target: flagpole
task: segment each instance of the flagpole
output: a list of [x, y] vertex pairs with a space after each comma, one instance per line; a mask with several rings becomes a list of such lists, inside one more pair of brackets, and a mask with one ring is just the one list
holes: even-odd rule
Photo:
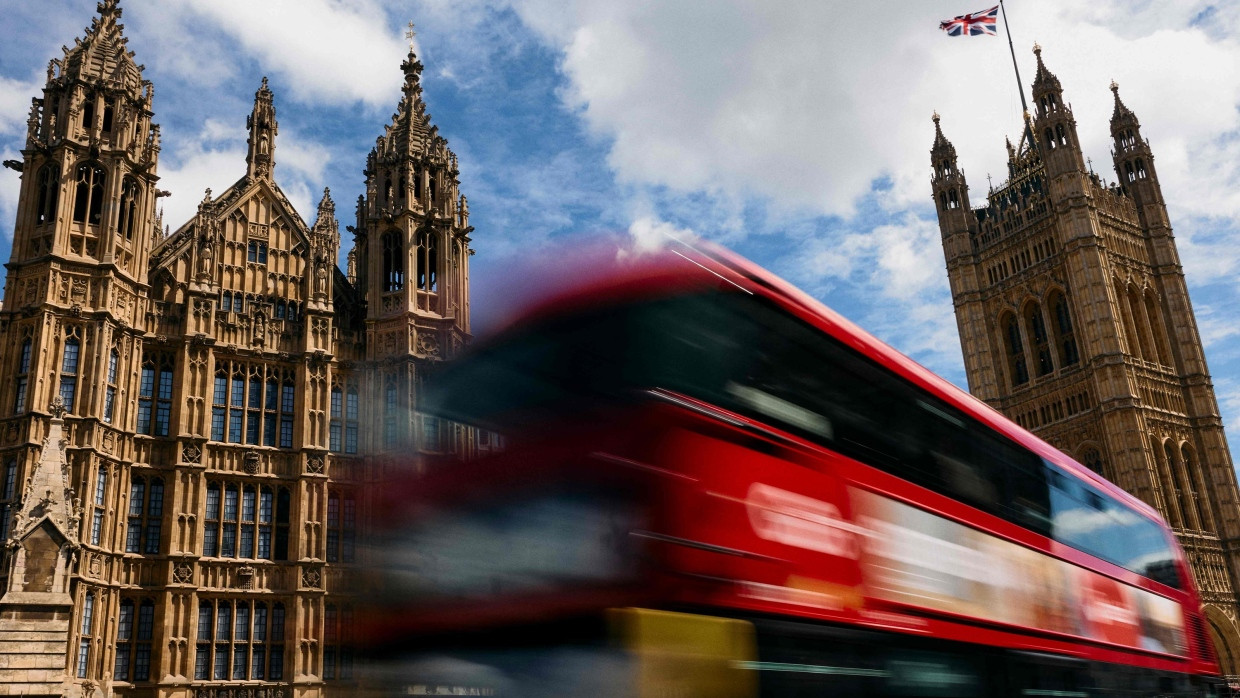
[[1004, 21], [1005, 32], [1009, 41], [1009, 46], [1020, 96], [1022, 105], [1024, 123], [1026, 128], [1026, 136], [1031, 147], [1036, 151], [1037, 149], [1037, 144], [1034, 138], [1029, 118], [1030, 118], [1029, 112], [1023, 89], [1023, 83], [1020, 78], [1018, 65], [1015, 57], [1014, 46], [1011, 36], [1003, 0], [999, 0], [1000, 6]]

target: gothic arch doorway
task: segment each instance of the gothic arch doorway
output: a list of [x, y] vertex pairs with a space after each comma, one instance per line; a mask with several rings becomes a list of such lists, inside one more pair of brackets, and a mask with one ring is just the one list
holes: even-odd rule
[[1232, 620], [1225, 615], [1218, 607], [1206, 603], [1203, 607], [1203, 612], [1207, 620], [1208, 632], [1217, 652], [1222, 673], [1227, 676], [1240, 676], [1240, 666], [1237, 662], [1240, 658], [1240, 634]]

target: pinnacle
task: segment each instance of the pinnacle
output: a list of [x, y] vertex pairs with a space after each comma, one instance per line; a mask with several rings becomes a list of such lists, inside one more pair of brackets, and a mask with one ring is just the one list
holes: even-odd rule
[[1037, 60], [1037, 69], [1034, 80], [1033, 85], [1035, 92], [1050, 90], [1059, 92], [1062, 91], [1060, 83], [1056, 75], [1047, 69], [1042, 58], [1042, 47], [1036, 42], [1032, 48]]
[[1128, 125], [1139, 126], [1136, 115], [1125, 105], [1119, 95], [1119, 87], [1117, 82], [1112, 80], [1110, 84], [1110, 88], [1114, 96], [1114, 108], [1111, 120], [1113, 128], [1123, 125]]
[[951, 143], [945, 136], [940, 125], [940, 117], [936, 110], [932, 116], [932, 120], [935, 125], [935, 137], [931, 152], [936, 153], [945, 152], [954, 157], [954, 147]]

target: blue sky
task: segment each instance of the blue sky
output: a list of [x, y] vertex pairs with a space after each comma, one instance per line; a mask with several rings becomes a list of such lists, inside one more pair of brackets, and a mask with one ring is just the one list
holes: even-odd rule
[[[164, 221], [174, 229], [190, 217], [206, 186], [220, 192], [244, 173], [245, 119], [262, 76], [269, 76], [280, 124], [275, 178], [308, 221], [324, 186], [331, 188], [342, 224], [351, 223], [365, 157], [398, 103], [406, 22], [415, 21], [428, 110], [458, 156], [475, 232], [474, 305], [480, 315], [512, 257], [592, 233], [686, 231], [727, 244], [796, 284], [962, 387], [962, 362], [929, 186], [930, 114], [937, 109], [970, 182], [974, 206], [984, 201], [987, 172], [999, 182], [1005, 169], [1004, 135], [1019, 135], [1020, 103], [1004, 38], [948, 38], [936, 29], [939, 20], [983, 8], [952, 1], [845, 3], [749, 0], [690, 0], [618, 3], [613, 0], [349, 0], [122, 0], [126, 37], [155, 87], [156, 121], [162, 125], [161, 188], [170, 190]], [[1226, 424], [1234, 441], [1240, 434], [1240, 312], [1236, 274], [1240, 257], [1240, 9], [1201, 2], [1012, 0], [1007, 6], [1025, 85], [1033, 78], [1035, 39], [1073, 106], [1081, 139], [1095, 169], [1111, 180], [1109, 129], [1112, 78], [1152, 144]], [[80, 35], [95, 12], [95, 0], [0, 0], [0, 158], [20, 158], [29, 101], [43, 85], [47, 61]], [[0, 258], [8, 258], [19, 178], [0, 171]]]

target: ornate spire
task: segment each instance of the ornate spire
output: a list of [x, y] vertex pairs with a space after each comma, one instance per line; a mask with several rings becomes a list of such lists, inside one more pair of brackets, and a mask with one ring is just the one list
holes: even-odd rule
[[405, 77], [402, 89], [403, 97], [401, 105], [402, 110], [406, 110], [420, 114], [425, 110], [422, 104], [422, 87], [420, 81], [420, 77], [424, 66], [418, 59], [411, 45], [409, 53], [400, 66]]
[[934, 141], [932, 147], [931, 152], [933, 160], [940, 160], [945, 157], [955, 159], [956, 153], [953, 145], [945, 136], [941, 129], [940, 122], [940, 115], [935, 111], [932, 116], [936, 132]]
[[247, 127], [249, 131], [247, 162], [247, 176], [271, 180], [274, 164], [275, 137], [279, 131], [273, 101], [273, 94], [269, 88], [267, 77], [263, 77], [260, 88], [256, 93], [252, 113], [247, 119]]
[[1062, 93], [1062, 88], [1060, 82], [1056, 75], [1047, 69], [1042, 59], [1042, 48], [1036, 42], [1032, 48], [1037, 60], [1037, 69], [1033, 84], [1033, 91], [1035, 100], [1037, 100], [1039, 95], [1048, 92], [1052, 92]]
[[315, 232], [331, 234], [335, 234], [338, 230], [338, 226], [335, 217], [335, 205], [333, 200], [330, 195], [330, 189], [325, 187], [322, 197], [318, 206], [316, 222], [313, 227]]
[[414, 50], [411, 43], [411, 48], [401, 66], [404, 77], [401, 100], [389, 126], [377, 140], [374, 154], [380, 158], [394, 156], [419, 156], [431, 149], [436, 137], [422, 97], [421, 75], [423, 67]]
[[1114, 108], [1111, 120], [1111, 126], [1113, 135], [1124, 130], [1134, 128], [1139, 128], [1139, 122], [1136, 116], [1122, 101], [1118, 92], [1119, 86], [1113, 79], [1110, 84], [1110, 88], [1114, 96]]
[[110, 83], [118, 83], [133, 88], [140, 88], [142, 67], [135, 64], [132, 52], [127, 49], [127, 40], [123, 33], [124, 25], [119, 22], [122, 12], [117, 0], [103, 0], [96, 5], [98, 14], [84, 30], [84, 37], [75, 40], [74, 45], [63, 49], [65, 54], [62, 60], [53, 60], [48, 68], [49, 83], [59, 67], [59, 78], [67, 77], [92, 81], [100, 79]]

